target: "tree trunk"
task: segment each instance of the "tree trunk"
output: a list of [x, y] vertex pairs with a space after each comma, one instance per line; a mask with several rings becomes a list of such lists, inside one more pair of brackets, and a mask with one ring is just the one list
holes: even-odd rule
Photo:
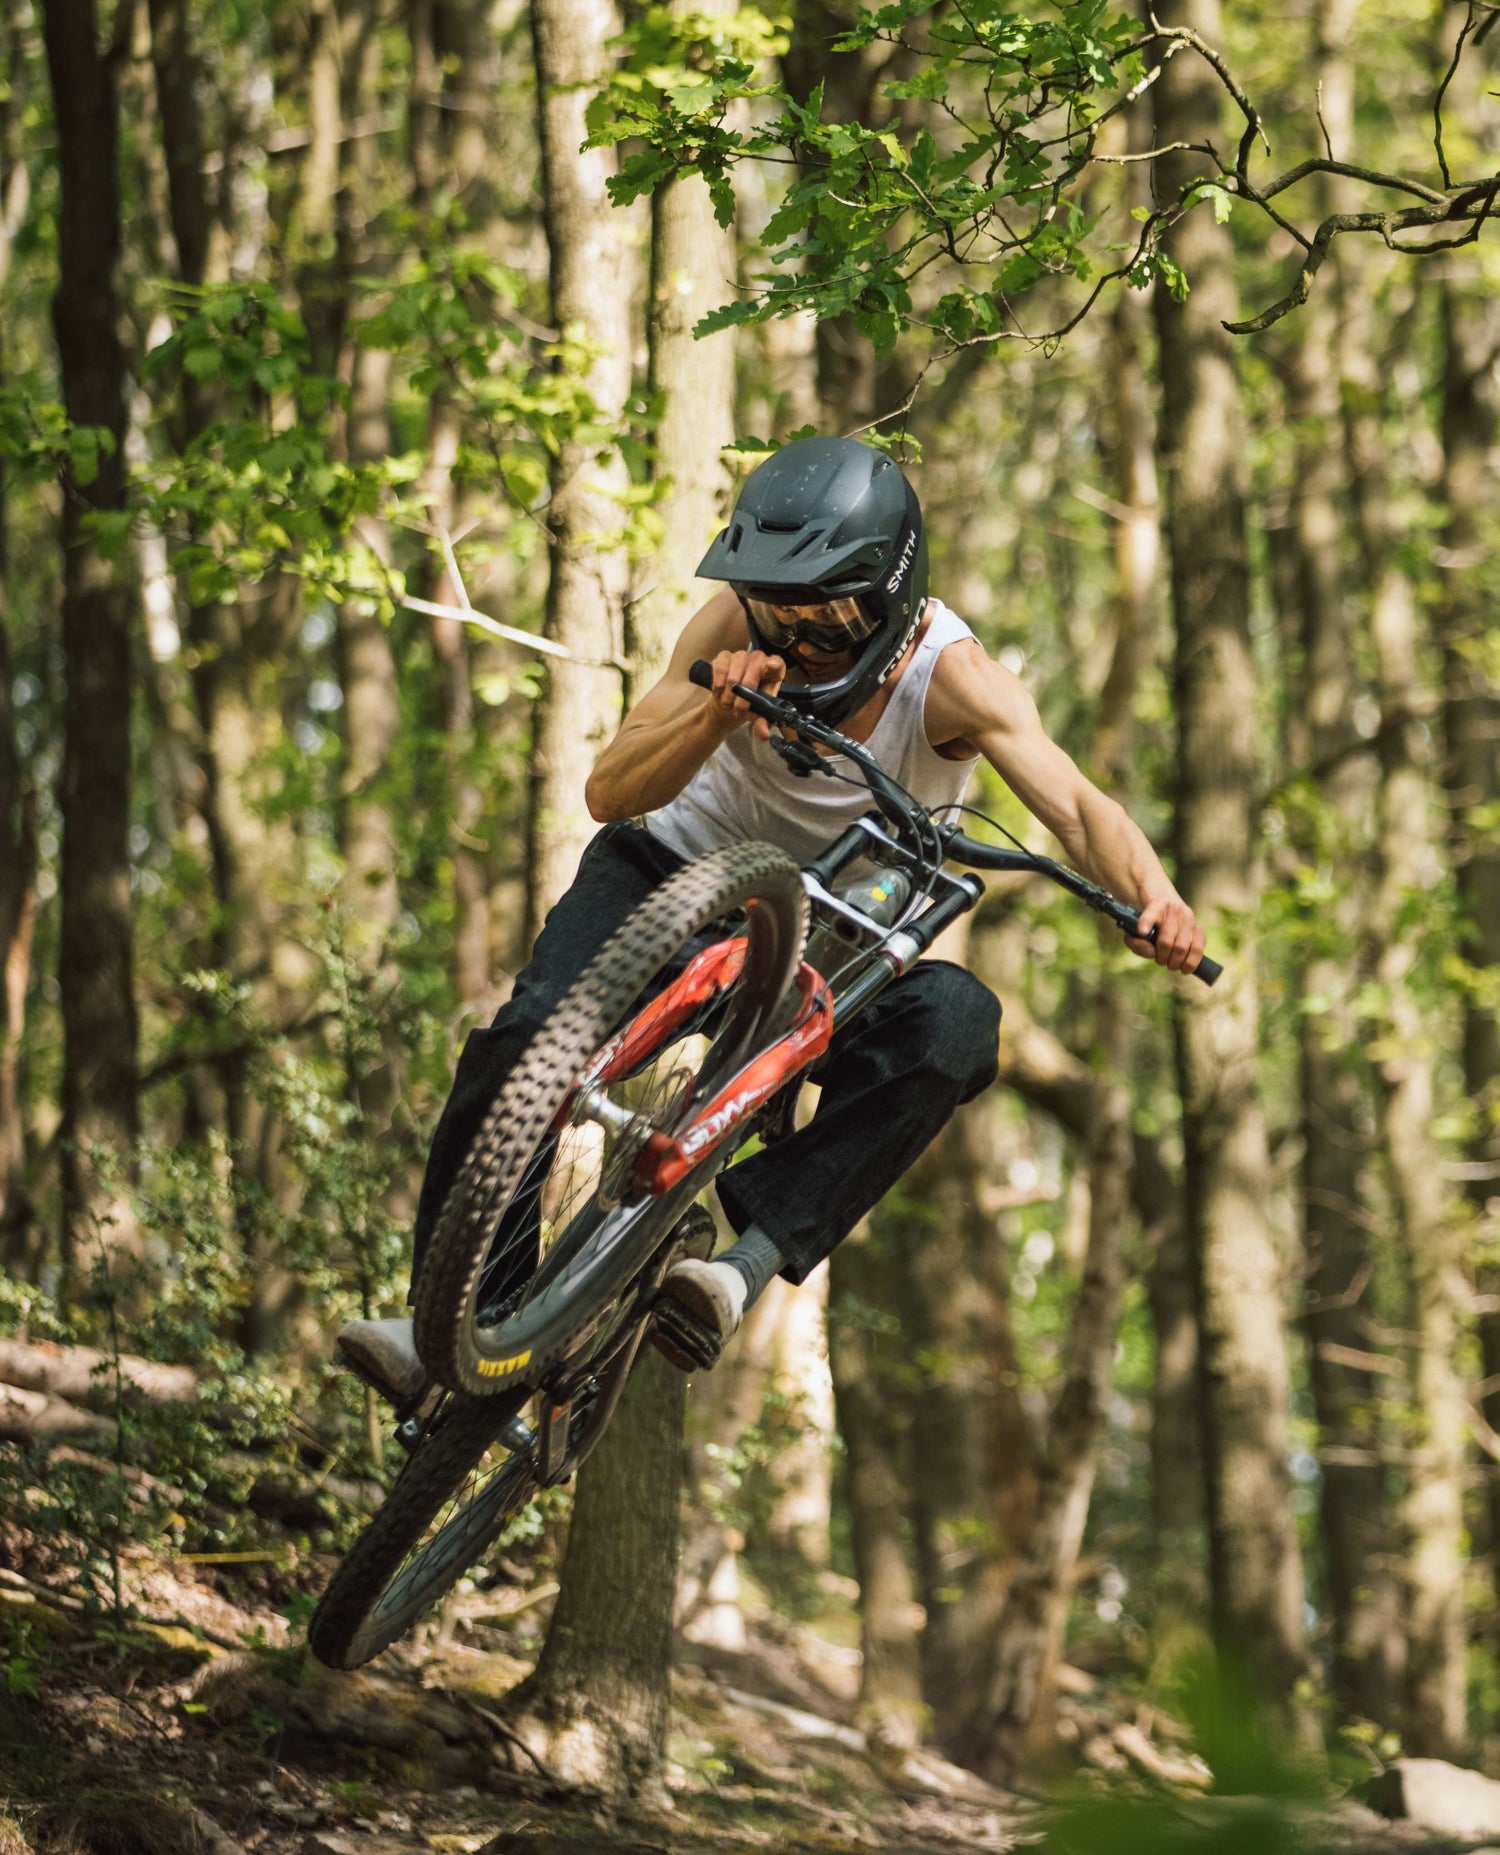
[[[624, 520], [628, 473], [620, 450], [591, 441], [564, 442], [553, 464], [548, 518], [551, 558], [545, 634], [575, 652], [575, 660], [548, 659], [546, 689], [536, 713], [531, 792], [528, 927], [530, 934], [571, 881], [583, 848], [594, 831], [583, 797], [587, 774], [619, 721], [620, 673], [609, 665], [620, 655], [629, 563], [616, 538]], [[594, 350], [585, 383], [606, 424], [622, 417], [630, 387], [633, 274], [630, 219], [609, 204], [605, 188], [616, 162], [613, 150], [580, 151], [588, 96], [602, 82], [621, 23], [615, 0], [537, 0], [531, 9], [553, 318], [559, 329], [588, 339]]]
[[[97, 471], [89, 481], [71, 469], [63, 481], [62, 537], [65, 561], [61, 627], [66, 669], [63, 764], [58, 798], [63, 822], [59, 971], [65, 1029], [61, 1165], [64, 1264], [75, 1288], [84, 1285], [92, 1259], [134, 1239], [128, 1193], [139, 1129], [136, 1008], [133, 991], [133, 913], [129, 856], [131, 673], [129, 590], [84, 521], [89, 514], [116, 515], [124, 510], [125, 362], [116, 331], [115, 269], [120, 245], [117, 108], [113, 62], [99, 47], [94, 0], [44, 0], [44, 30], [57, 128], [60, 183], [58, 283], [52, 309], [67, 414], [73, 425], [100, 433]], [[90, 1151], [97, 1147], [108, 1162], [101, 1171]]]
[[[1074, 1575], [1088, 1515], [1106, 1399], [1111, 1379], [1124, 1269], [1133, 1164], [1129, 1095], [1119, 1079], [1130, 1074], [1133, 1034], [1118, 988], [1106, 972], [1100, 977], [1093, 1019], [1100, 1028], [1096, 1106], [1080, 1156], [1090, 1189], [1087, 1246], [1068, 1332], [1062, 1384], [1053, 1405], [1037, 1467], [1035, 1511], [999, 1617], [993, 1668], [976, 1722], [976, 1749], [985, 1770], [1012, 1774], [1029, 1744], [1044, 1738], [1050, 1721], [1052, 1676], [1061, 1654]], [[1139, 669], [1156, 631], [1159, 522], [1153, 439], [1154, 421], [1144, 366], [1147, 307], [1133, 291], [1120, 293], [1106, 350], [1114, 389], [1114, 478], [1121, 516], [1117, 527], [1114, 648], [1100, 700], [1093, 759], [1102, 786], [1127, 803], [1133, 780], [1133, 721]], [[1150, 111], [1139, 105], [1129, 113], [1128, 136], [1132, 153], [1150, 147]], [[1126, 166], [1128, 198], [1144, 192], [1144, 167]]]
[[925, 1711], [918, 1644], [923, 1614], [917, 1602], [903, 1536], [908, 1477], [903, 1457], [900, 1379], [896, 1328], [888, 1311], [897, 1294], [889, 1260], [865, 1221], [835, 1249], [830, 1259], [829, 1318], [830, 1358], [837, 1422], [844, 1449], [846, 1497], [856, 1575], [859, 1582], [862, 1660], [858, 1711], [870, 1737], [894, 1746], [913, 1746], [920, 1740]]
[[[1328, 359], [1346, 349], [1340, 326], [1348, 298], [1339, 281], [1308, 303], [1291, 357], [1287, 405], [1295, 438], [1290, 548], [1298, 673], [1291, 681], [1288, 708], [1300, 720], [1301, 754], [1288, 757], [1317, 783], [1319, 802], [1294, 823], [1294, 839], [1305, 863], [1333, 870], [1339, 891], [1326, 913], [1323, 937], [1296, 973], [1300, 1049], [1301, 1217], [1307, 1268], [1304, 1320], [1309, 1344], [1309, 1375], [1320, 1438], [1319, 1508], [1334, 1640], [1333, 1692], [1347, 1715], [1383, 1723], [1395, 1717], [1392, 1560], [1381, 1453], [1371, 1446], [1371, 1413], [1378, 1403], [1378, 1382], [1356, 1359], [1369, 1350], [1374, 1265], [1364, 1176], [1370, 1159], [1369, 1079], [1354, 1011], [1359, 969], [1348, 957], [1369, 917], [1370, 897], [1360, 849], [1373, 837], [1375, 762], [1372, 750], [1350, 751], [1356, 663], [1342, 544], [1345, 526], [1340, 376]], [[1320, 0], [1314, 28], [1325, 131], [1341, 157], [1352, 159], [1351, 0]], [[1319, 185], [1319, 213], [1341, 209], [1335, 182]]]
[[[401, 723], [396, 667], [388, 632], [371, 599], [356, 598], [339, 605], [335, 643], [343, 695], [344, 763], [342, 768], [340, 834], [345, 866], [344, 898], [364, 944], [357, 950], [364, 958], [379, 958], [399, 914], [396, 826], [381, 783]], [[348, 441], [349, 459], [356, 463], [377, 461], [391, 448], [387, 400], [391, 356], [378, 350], [359, 348], [350, 356], [353, 374]], [[373, 517], [361, 518], [362, 539], [378, 554], [388, 554], [388, 537]]]
[[12, 706], [13, 671], [9, 648], [6, 570], [4, 483], [0, 474], [0, 1268], [24, 1278], [33, 1274], [30, 1237], [33, 1213], [25, 1185], [25, 1144], [21, 1087], [21, 1055], [36, 908], [36, 837], [33, 796], [19, 753]]
[[[7, 494], [4, 465], [0, 458], [0, 1269], [28, 1278], [34, 1271], [31, 1237], [34, 1214], [25, 1186], [25, 1140], [21, 1091], [21, 1056], [36, 910], [36, 847], [35, 797], [21, 757], [13, 707], [14, 672], [9, 638]], [[5, 87], [0, 96], [0, 289], [4, 284], [14, 243], [23, 223], [29, 196], [29, 172], [19, 145], [20, 104], [25, 95], [23, 54], [17, 35], [0, 44], [5, 60]], [[0, 328], [0, 386], [5, 378], [4, 334]]]
[[[1232, 958], [1217, 989], [1179, 1009], [1176, 1042], [1183, 1115], [1187, 1219], [1199, 1303], [1208, 1478], [1212, 1614], [1218, 1640], [1271, 1708], [1288, 1709], [1305, 1664], [1302, 1570], [1287, 1473], [1288, 1370], [1279, 1266], [1268, 1215], [1269, 1161], [1257, 1092], [1258, 1006], [1252, 958]], [[1182, 890], [1208, 924], [1253, 914], [1260, 882], [1255, 835], [1255, 673], [1250, 651], [1242, 407], [1223, 322], [1236, 314], [1229, 232], [1200, 204], [1169, 235], [1170, 254], [1191, 280], [1185, 302], [1158, 289], [1155, 300], [1163, 392], [1161, 459], [1168, 486], [1178, 740], [1177, 877]], [[1200, 60], [1170, 59], [1155, 89], [1158, 145], [1221, 140], [1219, 80]], [[1172, 0], [1160, 14], [1163, 24], [1192, 26], [1211, 44], [1221, 37], [1213, 0]], [[1209, 170], [1200, 156], [1175, 152], [1159, 168], [1166, 198]]]
[[881, 1308], [903, 1337], [910, 1381], [900, 1396], [910, 1423], [910, 1504], [920, 1596], [928, 1618], [921, 1642], [923, 1688], [932, 1717], [933, 1738], [956, 1758], [976, 1755], [976, 1723], [1009, 1579], [1033, 1518], [1035, 1490], [1032, 1438], [1021, 1401], [1019, 1365], [1009, 1318], [1003, 1242], [994, 1214], [984, 1208], [986, 1130], [992, 1125], [992, 1104], [980, 1101], [960, 1110], [875, 1215], [874, 1226], [895, 1268], [892, 1296]]
[[770, 1519], [771, 1544], [817, 1569], [829, 1566], [832, 1486], [833, 1396], [827, 1356], [827, 1306], [829, 1271], [821, 1266], [800, 1287], [778, 1281], [777, 1349], [774, 1385], [797, 1431], [796, 1439], [778, 1452], [769, 1469], [779, 1492]]
[[[1120, 1298], [1124, 1280], [1131, 1148], [1130, 1109], [1127, 1091], [1117, 1082], [1101, 1083], [1098, 1112], [1090, 1141], [1090, 1217], [1087, 1255], [1070, 1324], [1062, 1384], [1052, 1410], [1038, 1468], [1035, 1512], [1007, 1592], [974, 1746], [980, 1770], [998, 1779], [1013, 1776], [1029, 1742], [1045, 1725], [1052, 1673], [1060, 1656], [1073, 1577], [1089, 1509], [1105, 1403], [1111, 1381]], [[1129, 1040], [1125, 1014], [1119, 1010], [1101, 1017], [1109, 1046], [1104, 1054], [1105, 1074], [1119, 1076]]]
[[519, 1732], [564, 1782], [598, 1786], [615, 1799], [649, 1807], [663, 1803], [662, 1776], [669, 1704], [673, 1608], [683, 1456], [684, 1375], [647, 1346], [605, 1439], [580, 1474], [559, 1582], [559, 1594], [536, 1671], [513, 1698]]
[[[1466, 1140], [1466, 1186], [1481, 1293], [1480, 1340], [1484, 1384], [1483, 1414], [1492, 1427], [1500, 1424], [1500, 1274], [1496, 1263], [1496, 1179], [1500, 1174], [1500, 1026], [1492, 1003], [1495, 968], [1500, 967], [1500, 844], [1493, 821], [1500, 794], [1500, 691], [1493, 673], [1493, 596], [1494, 580], [1493, 452], [1499, 411], [1493, 365], [1500, 324], [1485, 273], [1468, 252], [1452, 257], [1440, 282], [1443, 335], [1443, 497], [1448, 509], [1437, 624], [1443, 676], [1443, 777], [1452, 823], [1452, 849], [1464, 927], [1460, 952], [1475, 980], [1462, 989], [1464, 1082], [1471, 1117]], [[1481, 89], [1494, 94], [1497, 48], [1493, 17], [1476, 30], [1453, 87], [1474, 121]], [[1490, 1576], [1500, 1592], [1500, 1475], [1487, 1474]], [[1443, 14], [1445, 47], [1454, 43], [1462, 12], [1452, 5]], [[1493, 160], [1495, 134], [1488, 118], [1481, 139], [1484, 160]]]
[[[268, 1017], [282, 1016], [281, 981], [291, 963], [279, 935], [278, 908], [286, 873], [296, 866], [289, 825], [268, 823], [263, 811], [273, 781], [264, 768], [280, 724], [279, 668], [297, 617], [286, 581], [261, 603], [194, 605], [181, 593], [195, 724], [189, 737], [196, 773], [193, 800], [204, 827], [214, 903], [200, 959], [256, 986], [257, 1003]], [[178, 280], [190, 289], [225, 278], [228, 266], [228, 238], [203, 172], [202, 67], [184, 0], [150, 0], [151, 50]], [[229, 1147], [236, 1226], [250, 1291], [236, 1337], [252, 1352], [266, 1346], [297, 1287], [292, 1276], [263, 1248], [256, 1207], [271, 1186], [267, 1113], [251, 1094], [245, 1058], [238, 1054], [213, 1066], [222, 1097], [216, 1105]], [[184, 450], [226, 411], [221, 387], [184, 378], [175, 438]], [[337, 120], [330, 129], [314, 116], [315, 140], [336, 142]]]
[[[612, 1792], [653, 1797], [662, 1787], [683, 1468], [686, 1379], [653, 1352], [626, 1392], [621, 1416], [582, 1472], [557, 1611], [528, 1698], [544, 1725], [552, 1759], [580, 1763]], [[686, 600], [716, 485], [724, 480], [720, 450], [731, 438], [733, 347], [722, 337], [703, 356], [684, 356], [681, 343], [691, 338], [673, 307], [707, 302], [719, 272], [722, 241], [702, 223], [706, 189], [694, 178], [663, 187], [653, 198], [651, 376], [665, 395], [654, 468], [668, 483], [656, 588], [638, 616], [633, 644], [643, 655], [637, 688], [646, 684], [687, 614]], [[599, 325], [591, 319], [608, 303], [580, 293], [583, 281], [571, 273], [582, 258], [571, 242], [588, 235], [598, 249], [605, 227], [563, 222], [564, 211], [609, 210], [595, 195], [603, 172], [560, 167], [563, 108], [583, 107], [577, 93], [550, 94], [548, 85], [585, 76], [605, 37], [571, 43], [563, 40], [563, 11], [550, 0], [534, 10], [556, 316], [570, 326], [588, 311], [590, 332], [614, 346], [612, 385], [621, 406], [628, 383], [628, 294]], [[603, 571], [621, 566], [598, 555], [590, 566], [575, 528], [588, 507], [561, 483], [553, 495], [567, 498], [554, 556], [549, 615], [552, 634], [606, 656], [598, 641], [613, 635], [619, 613]], [[615, 700], [614, 682], [578, 665], [554, 665], [538, 740], [568, 712], [581, 717], [583, 703]], [[540, 894], [549, 901], [571, 876], [579, 843], [565, 849], [544, 836]], [[543, 826], [563, 789], [543, 758], [536, 780]], [[633, 1593], [621, 1606], [620, 1566], [634, 1566]], [[609, 707], [595, 707], [595, 726], [602, 731], [612, 721]], [[605, 512], [595, 496], [590, 526], [602, 526]], [[588, 768], [575, 740], [573, 768]]]
[[[1386, 1064], [1390, 1157], [1403, 1219], [1414, 1339], [1413, 1441], [1408, 1460], [1408, 1744], [1418, 1753], [1451, 1758], [1465, 1744], [1464, 1473], [1467, 1448], [1466, 1391], [1458, 1366], [1467, 1300], [1465, 1222], [1443, 1182], [1440, 1154], [1431, 1130], [1437, 1049], [1405, 980], [1418, 951], [1413, 941], [1388, 947], [1380, 972], [1391, 983], [1392, 1047]], [[1490, 453], [1497, 428], [1491, 376], [1497, 321], [1475, 272], [1449, 270], [1439, 283], [1443, 342], [1443, 500], [1449, 513], [1439, 557], [1446, 575], [1435, 620], [1442, 659], [1446, 794], [1453, 823], [1453, 857], [1466, 925], [1460, 951], [1480, 970], [1500, 958], [1500, 861], [1482, 811], [1499, 797], [1500, 704], [1485, 672], [1481, 643], [1489, 627], [1489, 589], [1483, 566], [1492, 542]], [[1378, 918], [1390, 922], [1404, 899], [1432, 882], [1433, 799], [1418, 763], [1388, 793], [1385, 896]], [[1488, 1113], [1500, 1074], [1500, 1048], [1493, 1016], [1468, 990], [1464, 1005], [1463, 1071], [1476, 1127], [1469, 1152], [1476, 1175], [1494, 1163], [1494, 1136]], [[1414, 640], [1402, 655], [1386, 618], [1391, 700], [1408, 700], [1417, 661]], [[1494, 1186], [1476, 1177], [1479, 1216], [1483, 1217]], [[1392, 754], [1406, 746], [1406, 730], [1390, 735]]]
[[[1492, 451], [1497, 412], [1491, 363], [1497, 330], [1492, 304], [1475, 266], [1474, 275], [1454, 275], [1443, 284], [1445, 355], [1443, 420], [1445, 500], [1450, 514], [1442, 559], [1446, 575], [1438, 616], [1443, 672], [1444, 778], [1453, 824], [1453, 853], [1465, 930], [1460, 951], [1477, 981], [1463, 990], [1463, 1073], [1472, 1117], [1466, 1147], [1468, 1198], [1480, 1257], [1494, 1257], [1497, 1177], [1500, 1173], [1500, 1031], [1493, 1006], [1486, 1006], [1500, 958], [1500, 846], [1493, 822], [1500, 795], [1500, 698], [1482, 643], [1493, 635], [1492, 602], [1494, 544]], [[1492, 1311], [1500, 1291], [1500, 1269], [1489, 1259], [1481, 1264], [1479, 1288], [1491, 1309], [1479, 1318], [1483, 1371], [1488, 1391], [1482, 1410], [1491, 1427], [1500, 1426], [1500, 1312]], [[1490, 1575], [1500, 1591], [1500, 1476], [1488, 1475]]]
[[[692, 331], [698, 320], [720, 302], [734, 266], [734, 231], [717, 226], [708, 189], [697, 175], [681, 175], [662, 186], [653, 197], [650, 293], [650, 389], [664, 398], [656, 436], [656, 471], [671, 484], [670, 498], [662, 509], [663, 537], [646, 569], [649, 585], [632, 605], [626, 637], [631, 661], [627, 697], [633, 702], [659, 679], [681, 628], [711, 590], [693, 578], [698, 561], [727, 515], [732, 482], [722, 452], [734, 439], [735, 354], [732, 330], [695, 341]], [[733, 11], [727, 0], [713, 0], [696, 10], [711, 16]]]
[[222, 228], [214, 215], [202, 172], [203, 140], [197, 89], [202, 81], [201, 65], [191, 40], [187, 0], [149, 0], [152, 63], [168, 187], [171, 227], [176, 249], [178, 277], [194, 285], [225, 265], [227, 253], [213, 250], [216, 242], [222, 245]]
[[[792, 11], [792, 28], [782, 62], [783, 81], [790, 96], [805, 104], [815, 87], [822, 87], [822, 119], [826, 122], [856, 123], [879, 129], [891, 123], [897, 107], [883, 95], [882, 84], [908, 74], [915, 61], [898, 36], [893, 45], [879, 41], [855, 50], [832, 50], [832, 43], [851, 28], [863, 9], [849, 0], [805, 0]], [[875, 416], [882, 372], [871, 341], [859, 331], [854, 316], [847, 314], [818, 319], [812, 331], [821, 430], [828, 435], [865, 426]], [[773, 354], [783, 343], [779, 335], [771, 343]]]
[[[485, 811], [485, 796], [468, 770], [475, 732], [470, 636], [461, 620], [432, 617], [432, 646], [442, 671], [444, 723], [448, 736], [454, 906], [454, 973], [459, 999], [468, 1006], [490, 999], [492, 987], [491, 918], [487, 870], [475, 832]], [[412, 57], [408, 113], [414, 204], [424, 248], [431, 257], [446, 233], [437, 209], [444, 171], [465, 180], [475, 163], [455, 160], [453, 113], [439, 108], [444, 56], [456, 52], [472, 79], [484, 66], [484, 46], [467, 9], [441, 10], [434, 0], [409, 0], [407, 15]], [[458, 517], [453, 474], [461, 438], [461, 419], [449, 392], [441, 384], [432, 391], [428, 419], [428, 461], [423, 484], [431, 535], [425, 557], [428, 569], [420, 592], [435, 603], [462, 606], [466, 595], [448, 561]], [[450, 48], [447, 34], [459, 42]]]
[[[1421, 841], [1432, 829], [1431, 773], [1424, 726], [1413, 709], [1421, 685], [1415, 593], [1402, 560], [1403, 522], [1392, 496], [1390, 441], [1381, 413], [1385, 369], [1374, 345], [1373, 294], [1357, 249], [1339, 254], [1340, 348], [1345, 453], [1365, 585], [1369, 587], [1370, 633], [1380, 710], [1376, 839], [1383, 872], [1358, 944], [1360, 974], [1380, 987], [1382, 970], [1392, 976], [1394, 998], [1414, 1029], [1401, 963], [1410, 956], [1393, 943], [1387, 905], [1398, 903], [1399, 885], [1415, 876], [1425, 888], [1441, 877], [1441, 858]], [[1377, 1721], [1400, 1718], [1405, 1688], [1407, 1615], [1391, 1518], [1383, 1508], [1379, 1520], [1385, 1558], [1365, 1552], [1366, 1586], [1349, 1615], [1347, 1704]], [[1421, 1195], [1423, 1170], [1437, 1178], [1437, 1150], [1413, 1156], [1418, 1176], [1404, 1188], [1398, 1168], [1407, 1149], [1392, 1123], [1401, 1119], [1400, 1096], [1393, 1096], [1389, 1068], [1376, 1064], [1378, 1137], [1391, 1187], [1398, 1265], [1410, 1276], [1405, 1205]], [[1346, 1478], [1346, 1513], [1363, 1514], [1371, 1480], [1385, 1481], [1382, 1416], [1387, 1400], [1370, 1399], [1375, 1414], [1361, 1425], [1351, 1411], [1347, 1443], [1323, 1446], [1325, 1478], [1332, 1469], [1353, 1469], [1362, 1476], [1358, 1493]], [[1325, 1348], [1343, 1343], [1365, 1351], [1371, 1345], [1370, 1314], [1351, 1322], [1348, 1312], [1334, 1308], [1336, 1323], [1320, 1327], [1312, 1371], [1330, 1370]], [[1325, 1286], [1338, 1300], [1370, 1301], [1372, 1290], [1357, 1277], [1342, 1285], [1334, 1274]], [[1430, 1061], [1417, 1040], [1405, 1052], [1407, 1064]], [[1378, 1017], [1373, 1028], [1382, 1040], [1394, 1027]], [[1352, 1396], [1360, 1381], [1346, 1371], [1341, 1382]], [[1341, 1461], [1327, 1461], [1335, 1446]]]

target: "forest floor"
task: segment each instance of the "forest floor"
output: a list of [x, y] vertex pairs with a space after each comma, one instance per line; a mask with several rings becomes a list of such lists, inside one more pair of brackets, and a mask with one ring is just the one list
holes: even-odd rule
[[120, 1566], [120, 1622], [49, 1581], [45, 1559], [27, 1565], [26, 1541], [12, 1529], [0, 1543], [0, 1855], [427, 1855], [441, 1850], [489, 1855], [736, 1855], [764, 1851], [884, 1850], [909, 1855], [1035, 1847], [1062, 1855], [1415, 1855], [1473, 1847], [1388, 1823], [1356, 1803], [1285, 1804], [1197, 1795], [1138, 1768], [1093, 1773], [1067, 1804], [993, 1789], [931, 1755], [881, 1752], [850, 1724], [847, 1654], [782, 1621], [753, 1631], [743, 1650], [686, 1647], [675, 1683], [665, 1807], [639, 1817], [608, 1810], [600, 1797], [554, 1781], [508, 1731], [504, 1697], [529, 1667], [513, 1635], [454, 1617], [356, 1675], [333, 1675], [310, 1661], [282, 1612], [255, 1598], [253, 1570], [194, 1566], [129, 1548]]

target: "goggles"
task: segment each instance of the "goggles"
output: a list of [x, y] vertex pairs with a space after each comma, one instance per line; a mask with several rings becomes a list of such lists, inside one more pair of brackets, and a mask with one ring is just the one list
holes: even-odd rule
[[746, 596], [744, 602], [756, 632], [767, 647], [779, 651], [801, 642], [827, 653], [845, 653], [853, 650], [880, 629], [879, 621], [867, 614], [856, 597], [848, 596], [823, 602], [807, 604], [782, 604]]

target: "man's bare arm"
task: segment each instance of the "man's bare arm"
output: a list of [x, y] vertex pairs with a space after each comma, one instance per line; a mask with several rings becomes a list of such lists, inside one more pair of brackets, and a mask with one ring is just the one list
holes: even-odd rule
[[[725, 588], [695, 614], [679, 638], [662, 679], [631, 709], [615, 738], [598, 759], [586, 785], [586, 802], [593, 818], [602, 823], [636, 816], [667, 804], [678, 795], [721, 743], [750, 718], [747, 705], [729, 691], [734, 681], [775, 693], [786, 671], [781, 659], [745, 649], [747, 630], [737, 597]], [[688, 681], [688, 670], [700, 657], [714, 663], [714, 688], [706, 692]]]
[[1012, 672], [990, 661], [977, 645], [952, 645], [940, 657], [928, 694], [926, 720], [929, 739], [939, 744], [963, 742], [984, 756], [1034, 815], [1056, 836], [1080, 871], [1141, 910], [1141, 930], [1157, 929], [1156, 943], [1130, 937], [1131, 950], [1176, 970], [1195, 971], [1207, 936], [1167, 875], [1147, 837], [1121, 807], [1090, 782], [1067, 753], [1047, 736], [1032, 698]]

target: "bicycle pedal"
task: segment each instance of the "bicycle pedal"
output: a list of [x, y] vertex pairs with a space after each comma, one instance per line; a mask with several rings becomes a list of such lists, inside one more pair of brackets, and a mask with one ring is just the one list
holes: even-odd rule
[[722, 1353], [722, 1342], [716, 1330], [700, 1320], [673, 1298], [664, 1295], [654, 1305], [652, 1339], [657, 1348], [672, 1363], [685, 1371], [713, 1369]]

